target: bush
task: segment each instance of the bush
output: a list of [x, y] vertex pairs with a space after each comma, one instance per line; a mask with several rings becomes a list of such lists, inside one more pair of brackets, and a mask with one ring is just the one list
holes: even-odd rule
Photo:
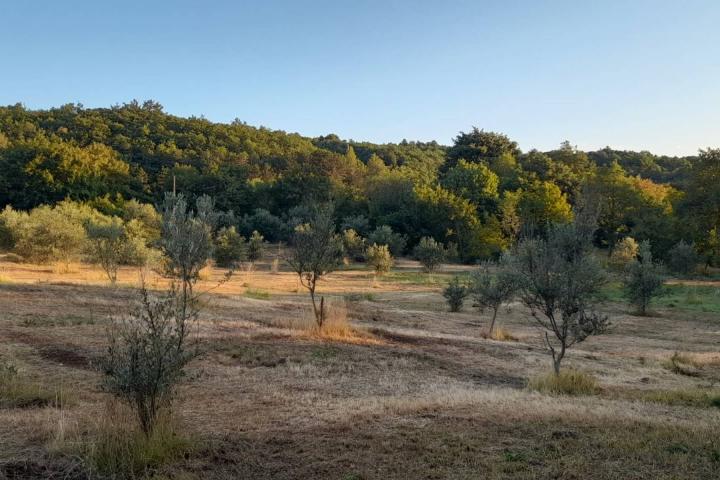
[[363, 215], [358, 215], [354, 216], [345, 217], [340, 227], [342, 231], [353, 230], [362, 236], [368, 233], [370, 224], [368, 218]]
[[214, 255], [215, 260], [218, 266], [234, 268], [241, 262], [247, 258], [247, 246], [244, 238], [236, 230], [234, 226], [221, 228], [218, 232], [215, 240]]
[[529, 382], [528, 387], [532, 390], [538, 391], [543, 393], [565, 395], [590, 395], [595, 394], [599, 390], [597, 380], [593, 376], [586, 373], [571, 369], [566, 369], [558, 374], [554, 372], [533, 378]]
[[253, 231], [259, 231], [268, 241], [273, 242], [284, 241], [288, 239], [290, 235], [290, 228], [283, 220], [264, 209], [257, 208], [252, 215], [245, 215], [240, 223], [240, 229], [241, 233], [247, 236], [251, 236]]
[[143, 284], [139, 303], [131, 314], [115, 320], [108, 330], [109, 344], [105, 355], [99, 361], [105, 375], [102, 387], [125, 402], [135, 412], [141, 429], [148, 438], [152, 435], [160, 414], [166, 411], [172, 402], [176, 386], [185, 375], [185, 368], [198, 352], [189, 345], [192, 325], [197, 319], [197, 311], [193, 308], [194, 304], [184, 304], [188, 299], [173, 286], [167, 295], [153, 297]]
[[649, 242], [645, 241], [641, 243], [638, 258], [627, 265], [624, 283], [624, 292], [629, 302], [637, 307], [640, 315], [645, 315], [652, 298], [661, 295], [664, 279], [660, 272], [660, 266], [654, 262], [651, 251]]
[[462, 309], [465, 299], [468, 295], [468, 290], [467, 286], [461, 283], [459, 277], [455, 276], [444, 290], [443, 294], [449, 307], [451, 312], [457, 312]]
[[403, 254], [408, 239], [403, 235], [394, 232], [390, 226], [384, 225], [376, 228], [368, 237], [368, 241], [370, 244], [387, 245], [391, 253], [394, 257], [398, 257]]
[[699, 257], [693, 244], [689, 244], [681, 240], [667, 253], [667, 264], [669, 268], [673, 273], [684, 276], [688, 276], [694, 272], [699, 262]]
[[344, 230], [342, 234], [343, 248], [348, 257], [357, 262], [364, 262], [366, 259], [366, 240], [359, 235], [354, 229]]
[[615, 267], [621, 270], [623, 269], [636, 258], [639, 250], [639, 244], [631, 237], [625, 237], [617, 242], [614, 248], [609, 262]]
[[34, 209], [19, 222], [14, 233], [14, 252], [31, 262], [46, 263], [57, 261], [68, 263], [74, 258], [80, 255], [86, 246], [85, 222], [103, 216], [85, 207], [67, 201], [54, 207], [46, 206], [41, 206]]
[[415, 258], [421, 263], [425, 272], [430, 273], [434, 272], [446, 259], [446, 252], [443, 245], [430, 237], [423, 237], [415, 248], [414, 253]]
[[264, 237], [257, 231], [253, 231], [248, 241], [247, 257], [249, 261], [253, 264], [263, 258], [265, 249], [264, 241]]
[[374, 270], [375, 275], [381, 276], [388, 272], [393, 265], [394, 260], [387, 245], [381, 245], [373, 244], [367, 248], [366, 256], [368, 265], [370, 265]]

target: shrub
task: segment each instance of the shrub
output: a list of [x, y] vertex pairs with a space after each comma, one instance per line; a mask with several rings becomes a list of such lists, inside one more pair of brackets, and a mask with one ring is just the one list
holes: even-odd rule
[[353, 230], [362, 236], [367, 234], [369, 230], [370, 224], [368, 218], [361, 214], [360, 215], [345, 217], [342, 222], [340, 227], [342, 231]]
[[[517, 280], [513, 274], [507, 269], [507, 265], [503, 263], [484, 262], [478, 271], [472, 272], [469, 290], [475, 303], [481, 310], [488, 308], [492, 310], [492, 319], [488, 331], [488, 336], [493, 339], [495, 335], [495, 325], [498, 312], [502, 305], [510, 302], [517, 290]], [[492, 269], [498, 270], [494, 275]]]
[[188, 304], [188, 299], [173, 286], [167, 294], [154, 297], [143, 284], [138, 304], [130, 314], [114, 320], [108, 330], [108, 346], [105, 355], [99, 360], [104, 373], [103, 387], [122, 400], [135, 412], [141, 429], [148, 438], [152, 435], [159, 416], [172, 402], [176, 386], [185, 375], [186, 366], [198, 353], [190, 344], [191, 327], [198, 317], [194, 302]]
[[245, 215], [240, 223], [240, 232], [247, 236], [251, 236], [253, 231], [259, 231], [268, 241], [273, 242], [283, 241], [288, 239], [290, 233], [288, 225], [281, 219], [264, 209], [257, 208], [252, 215]]
[[286, 259], [291, 268], [296, 272], [303, 286], [309, 291], [318, 328], [322, 329], [325, 318], [325, 311], [324, 298], [320, 298], [319, 305], [316, 299], [316, 293], [317, 283], [323, 276], [337, 268], [342, 262], [343, 251], [342, 240], [335, 232], [335, 226], [333, 220], [333, 210], [331, 206], [319, 207], [310, 223], [297, 226], [291, 242], [290, 256]]
[[455, 276], [444, 290], [443, 294], [449, 307], [451, 312], [457, 312], [462, 309], [465, 299], [468, 295], [468, 290], [467, 286], [461, 283], [459, 277]]
[[95, 217], [95, 215], [82, 215], [87, 212], [71, 212], [77, 205], [66, 203], [53, 207], [41, 206], [34, 209], [16, 226], [17, 230], [14, 233], [14, 252], [29, 261], [40, 263], [47, 263], [58, 261], [69, 263], [72, 258], [79, 256], [85, 246], [86, 239], [85, 230], [83, 226], [88, 217]]
[[553, 372], [533, 378], [529, 381], [528, 387], [532, 390], [550, 394], [571, 395], [592, 395], [598, 391], [597, 381], [593, 376], [586, 373], [571, 369], [567, 369], [559, 373]]
[[218, 266], [234, 268], [241, 262], [247, 258], [247, 246], [244, 238], [236, 230], [234, 226], [221, 228], [218, 232], [215, 240], [214, 255], [215, 260]]
[[445, 260], [446, 256], [446, 252], [443, 245], [430, 237], [423, 237], [415, 248], [414, 251], [415, 258], [421, 263], [425, 272], [430, 273], [434, 272]]
[[359, 235], [355, 230], [351, 229], [343, 231], [342, 236], [343, 247], [345, 252], [353, 261], [360, 262], [364, 262], [366, 259], [366, 240]]
[[613, 266], [622, 270], [631, 262], [636, 258], [639, 250], [639, 244], [631, 237], [625, 237], [617, 242], [612, 252], [610, 261]]
[[672, 272], [679, 275], [686, 276], [694, 272], [699, 262], [699, 257], [693, 244], [689, 244], [681, 240], [667, 253], [667, 265]]
[[660, 266], [654, 262], [651, 251], [649, 242], [645, 241], [641, 243], [638, 258], [627, 265], [626, 274], [624, 281], [624, 293], [629, 302], [637, 307], [640, 315], [645, 315], [652, 298], [661, 295], [664, 279], [660, 272]]
[[394, 232], [390, 226], [384, 225], [376, 228], [368, 237], [368, 241], [370, 244], [387, 245], [391, 253], [394, 257], [398, 257], [403, 254], [407, 240], [405, 236]]
[[388, 272], [393, 265], [394, 260], [387, 245], [381, 245], [373, 244], [367, 248], [366, 256], [368, 265], [372, 267], [375, 275], [381, 276]]
[[264, 241], [264, 237], [257, 231], [253, 231], [249, 239], [248, 244], [247, 256], [249, 261], [253, 264], [263, 258], [265, 249]]

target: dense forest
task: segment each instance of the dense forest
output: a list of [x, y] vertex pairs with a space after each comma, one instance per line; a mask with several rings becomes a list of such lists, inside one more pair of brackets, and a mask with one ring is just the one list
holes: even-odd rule
[[452, 247], [461, 261], [470, 262], [502, 253], [527, 231], [541, 232], [549, 224], [567, 222], [573, 218], [573, 207], [580, 202], [596, 204], [600, 209], [595, 245], [610, 251], [623, 239], [648, 240], [660, 258], [679, 242], [691, 243], [706, 265], [717, 264], [720, 257], [720, 150], [707, 149], [692, 157], [671, 157], [607, 148], [592, 152], [579, 151], [566, 141], [553, 151], [523, 151], [506, 135], [475, 129], [459, 133], [452, 145], [405, 141], [395, 144], [376, 144], [341, 139], [335, 135], [312, 138], [248, 125], [238, 120], [230, 124], [213, 123], [203, 118], [182, 118], [165, 113], [160, 104], [150, 101], [93, 110], [72, 104], [46, 110], [29, 110], [20, 105], [0, 108], [0, 206], [23, 211], [69, 199], [87, 204], [103, 214], [124, 218], [128, 204], [161, 204], [164, 192], [174, 189], [193, 200], [205, 194], [213, 198], [226, 226], [233, 226], [248, 237], [255, 229], [270, 241], [287, 241], [294, 227], [306, 219], [313, 204], [332, 202], [338, 226], [365, 236], [387, 232], [403, 237], [404, 249], [410, 249], [425, 235]]

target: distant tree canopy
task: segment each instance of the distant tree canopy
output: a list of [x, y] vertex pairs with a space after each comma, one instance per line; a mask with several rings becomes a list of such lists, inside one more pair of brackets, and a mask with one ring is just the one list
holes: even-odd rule
[[459, 259], [469, 262], [500, 255], [531, 226], [540, 233], [550, 224], [572, 221], [571, 208], [585, 191], [594, 192], [602, 208], [594, 243], [609, 250], [626, 236], [650, 243], [659, 259], [681, 241], [693, 245], [702, 261], [709, 265], [720, 263], [720, 150], [704, 150], [696, 157], [672, 157], [608, 149], [584, 153], [565, 141], [557, 150], [521, 152], [516, 142], [505, 135], [476, 128], [459, 133], [450, 147], [431, 142], [368, 143], [342, 139], [332, 134], [315, 138], [245, 124], [237, 120], [229, 124], [214, 123], [200, 117], [182, 118], [167, 114], [157, 102], [132, 103], [93, 110], [74, 103], [46, 110], [28, 110], [21, 105], [0, 107], [0, 206], [24, 211], [69, 200], [86, 203], [104, 214], [127, 219], [128, 211], [161, 205], [165, 193], [174, 189], [192, 204], [205, 194], [214, 199], [216, 209], [226, 213], [223, 225], [248, 238], [255, 230], [269, 241], [289, 241], [296, 226], [305, 222], [312, 205], [333, 202], [336, 225], [347, 225], [363, 236], [388, 230], [400, 240], [388, 245], [394, 254], [411, 251], [423, 236], [457, 248]]

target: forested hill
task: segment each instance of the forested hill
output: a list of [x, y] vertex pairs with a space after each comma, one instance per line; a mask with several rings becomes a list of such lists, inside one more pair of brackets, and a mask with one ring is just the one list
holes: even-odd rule
[[[156, 205], [175, 180], [178, 190], [192, 198], [206, 193], [214, 198], [218, 208], [250, 221], [262, 208], [263, 222], [285, 221], [299, 214], [308, 204], [333, 200], [339, 222], [345, 219], [359, 220], [358, 229], [388, 225], [407, 236], [410, 244], [426, 234], [458, 245], [465, 260], [485, 256], [504, 249], [525, 223], [544, 224], [569, 218], [571, 206], [584, 186], [593, 185], [607, 196], [613, 187], [627, 196], [623, 212], [611, 212], [605, 232], [601, 230], [597, 242], [604, 245], [631, 234], [659, 241], [659, 236], [645, 225], [648, 209], [666, 212], [651, 221], [666, 222], [678, 207], [684, 190], [691, 187], [696, 156], [681, 158], [607, 149], [584, 153], [566, 143], [551, 152], [520, 152], [516, 143], [504, 135], [475, 129], [459, 134], [452, 145], [403, 141], [394, 145], [342, 140], [335, 135], [313, 138], [247, 125], [239, 121], [228, 124], [214, 123], [202, 118], [183, 118], [167, 114], [159, 104], [149, 101], [91, 110], [72, 104], [46, 110], [28, 110], [19, 105], [0, 108], [0, 206], [27, 209], [68, 199], [90, 202], [100, 210], [122, 209], [122, 202], [131, 198]], [[674, 233], [663, 242], [675, 241], [679, 234]]]

